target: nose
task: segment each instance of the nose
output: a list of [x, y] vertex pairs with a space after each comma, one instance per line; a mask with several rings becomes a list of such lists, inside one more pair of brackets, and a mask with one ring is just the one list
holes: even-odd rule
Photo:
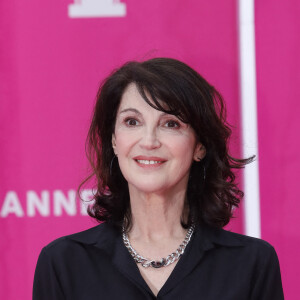
[[147, 150], [150, 150], [158, 148], [161, 146], [161, 143], [157, 134], [156, 129], [147, 129], [143, 134], [143, 135], [140, 141], [140, 147]]

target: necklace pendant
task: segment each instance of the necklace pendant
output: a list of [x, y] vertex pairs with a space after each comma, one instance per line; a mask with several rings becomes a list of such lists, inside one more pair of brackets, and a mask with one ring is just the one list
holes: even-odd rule
[[165, 266], [166, 262], [166, 259], [164, 258], [162, 258], [161, 261], [151, 261], [151, 266], [155, 268], [160, 268], [164, 266]]

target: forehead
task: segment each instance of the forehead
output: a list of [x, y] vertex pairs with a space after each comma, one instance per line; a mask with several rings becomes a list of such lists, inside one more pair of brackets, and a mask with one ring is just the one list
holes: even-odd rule
[[140, 101], [140, 100], [144, 102], [143, 99], [138, 90], [136, 84], [132, 83], [128, 85], [123, 94], [121, 98], [120, 107], [131, 103], [136, 103]]
[[[121, 98], [121, 101], [119, 107], [118, 112], [120, 112], [125, 109], [130, 108], [134, 108], [140, 110], [152, 111], [156, 111], [159, 112], [159, 111], [150, 106], [143, 98], [139, 92], [137, 87], [135, 83], [131, 83], [125, 90]], [[151, 100], [150, 94], [146, 93], [146, 95], [150, 102], [154, 104]]]

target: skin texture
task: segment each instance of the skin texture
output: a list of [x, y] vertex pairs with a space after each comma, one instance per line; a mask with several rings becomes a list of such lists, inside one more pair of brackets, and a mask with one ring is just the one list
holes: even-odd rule
[[[195, 132], [189, 125], [182, 122], [175, 116], [158, 111], [147, 104], [140, 95], [135, 85], [131, 83], [123, 94], [116, 118], [115, 131], [112, 137], [112, 144], [119, 161], [119, 165], [123, 175], [128, 182], [133, 224], [132, 228], [128, 235], [132, 245], [142, 256], [154, 259], [161, 259], [176, 250], [186, 235], [186, 230], [181, 227], [180, 220], [182, 212], [186, 209], [184, 205], [190, 168], [193, 160], [198, 161], [205, 156], [205, 148], [197, 142]], [[167, 267], [159, 269], [150, 268], [146, 269], [138, 265], [142, 276], [156, 295], [176, 265], [172, 264]], [[155, 164], [145, 164], [145, 160], [160, 161]]]

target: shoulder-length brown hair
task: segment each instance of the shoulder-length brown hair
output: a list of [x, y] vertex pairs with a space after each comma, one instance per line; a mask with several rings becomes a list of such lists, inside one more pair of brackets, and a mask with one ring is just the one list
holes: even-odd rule
[[[176, 116], [184, 122], [189, 123], [194, 130], [198, 140], [206, 149], [206, 155], [201, 162], [193, 162], [191, 168], [187, 191], [187, 202], [189, 213], [187, 222], [181, 221], [182, 226], [186, 228], [193, 222], [206, 224], [216, 227], [223, 227], [231, 220], [233, 208], [238, 206], [243, 194], [235, 182], [235, 175], [232, 170], [242, 168], [254, 158], [240, 159], [231, 157], [228, 150], [228, 144], [231, 133], [230, 125], [226, 122], [226, 114], [224, 102], [219, 92], [194, 70], [184, 63], [174, 59], [166, 58], [156, 58], [141, 62], [130, 61], [112, 73], [103, 83], [99, 89], [93, 116], [86, 143], [87, 155], [92, 168], [92, 173], [83, 183], [95, 176], [96, 180], [96, 192], [93, 203], [88, 210], [89, 215], [100, 222], [105, 221], [121, 229], [124, 221], [126, 232], [132, 226], [128, 185], [121, 172], [112, 147], [112, 136], [115, 124], [117, 111], [123, 94], [127, 86], [131, 83], [135, 83], [142, 97], [148, 104], [156, 109]], [[151, 97], [151, 102], [147, 95]]]

